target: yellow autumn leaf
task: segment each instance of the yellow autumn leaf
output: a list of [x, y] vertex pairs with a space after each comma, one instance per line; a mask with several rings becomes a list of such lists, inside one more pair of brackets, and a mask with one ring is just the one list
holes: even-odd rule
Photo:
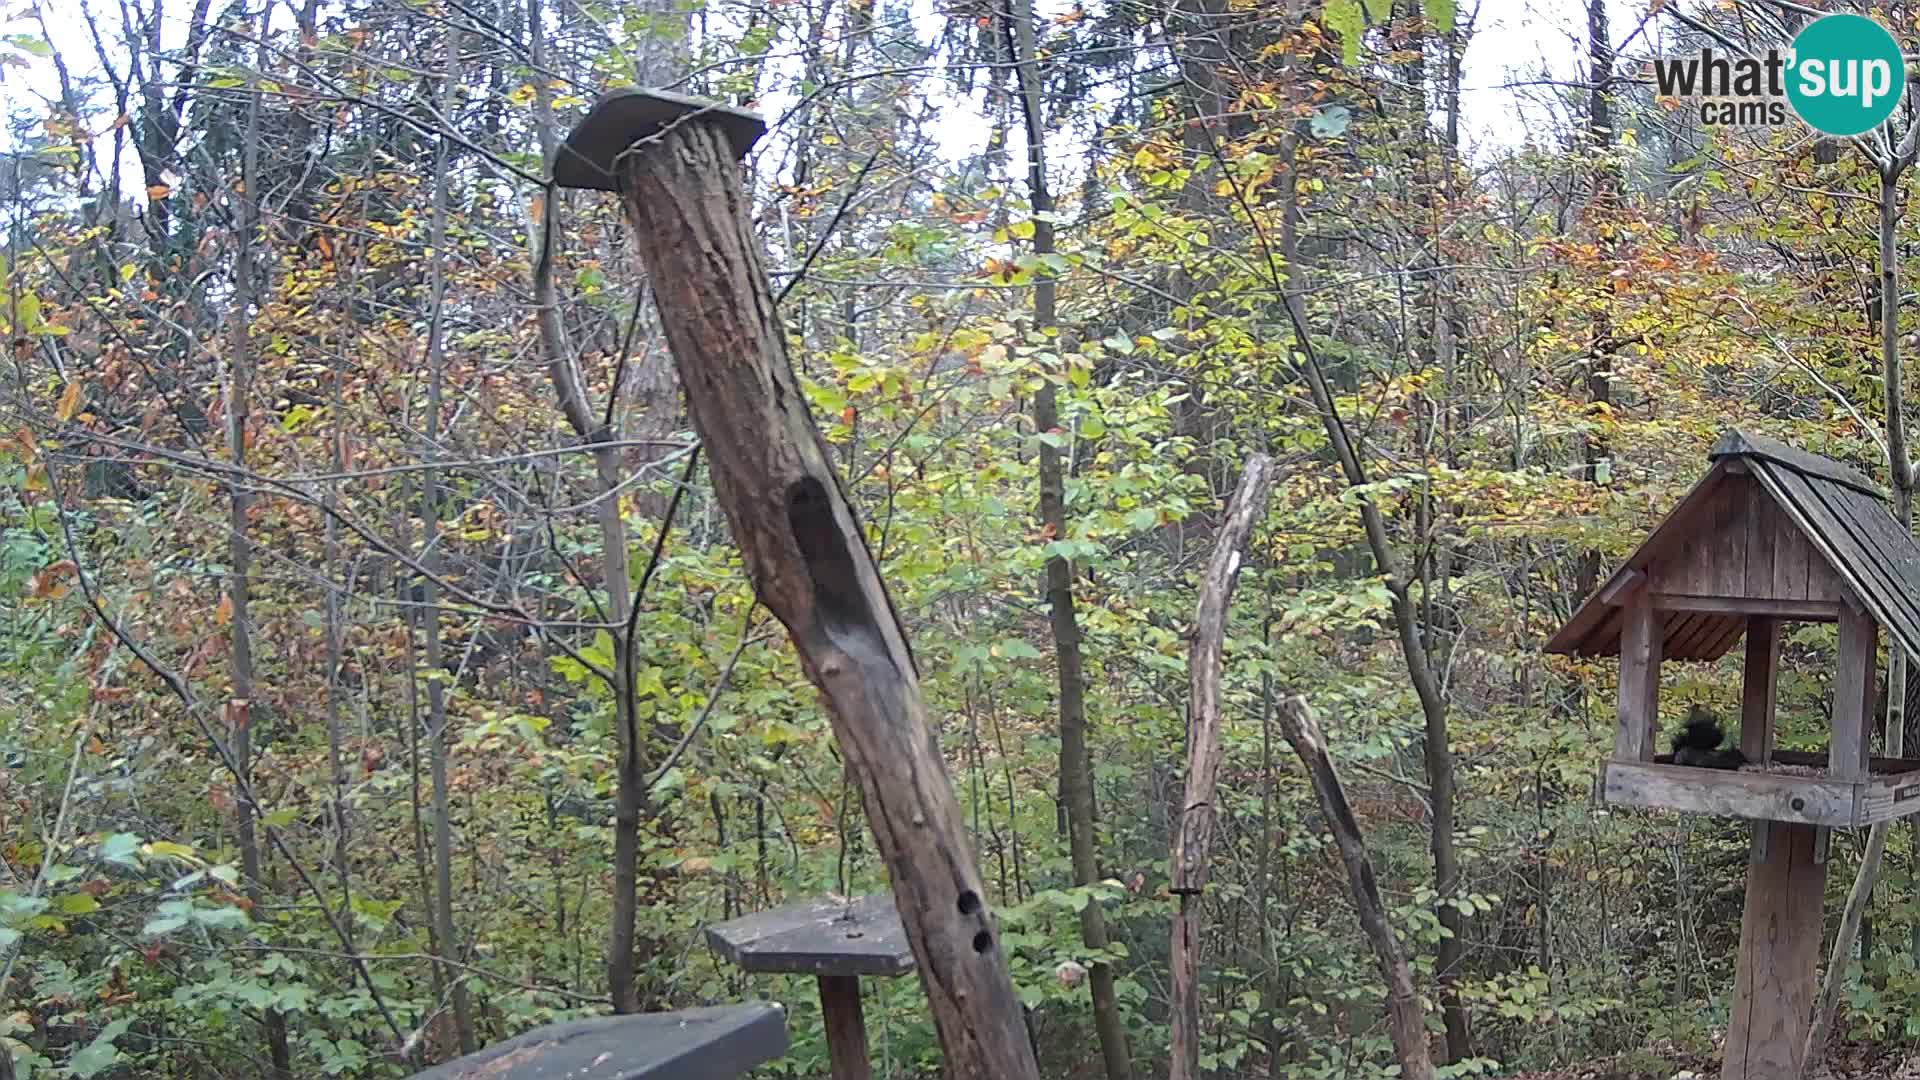
[[80, 384], [78, 380], [72, 380], [67, 383], [56, 409], [56, 419], [63, 423], [71, 420], [78, 410], [80, 402]]

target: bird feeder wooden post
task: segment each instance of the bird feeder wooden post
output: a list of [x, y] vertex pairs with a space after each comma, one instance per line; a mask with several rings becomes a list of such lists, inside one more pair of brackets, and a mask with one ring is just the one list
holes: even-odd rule
[[805, 671], [823, 694], [838, 744], [859, 782], [868, 823], [889, 873], [899, 918], [918, 967], [950, 1075], [959, 1080], [1037, 1080], [1037, 1064], [952, 782], [927, 715], [908, 643], [786, 354], [786, 332], [775, 311], [737, 162], [765, 128], [758, 115], [677, 95], [629, 90], [604, 97], [571, 134], [552, 165], [556, 185], [620, 191], [711, 477], [758, 598], [787, 627]]
[[[1723, 1080], [1798, 1080], [1817, 984], [1829, 828], [1863, 826], [1920, 812], [1920, 760], [1870, 757], [1879, 632], [1885, 629], [1891, 646], [1920, 657], [1920, 547], [1886, 510], [1882, 493], [1848, 466], [1733, 429], [1715, 444], [1706, 476], [1546, 645], [1549, 652], [1620, 658], [1615, 747], [1601, 780], [1608, 803], [1752, 819], [1755, 826]], [[1665, 661], [1716, 660], [1746, 638], [1738, 743], [1749, 764], [1738, 771], [1681, 766], [1657, 750], [1660, 678]], [[1829, 744], [1826, 754], [1777, 751], [1774, 747], [1777, 669], [1784, 623], [1827, 622], [1839, 625]]]
[[748, 972], [802, 974], [816, 977], [834, 1080], [870, 1080], [872, 1073], [867, 1047], [860, 984], [861, 976], [899, 976], [914, 970], [914, 959], [890, 896], [871, 896], [848, 900], [825, 899], [796, 903], [739, 918], [707, 929], [708, 944], [724, 958]]

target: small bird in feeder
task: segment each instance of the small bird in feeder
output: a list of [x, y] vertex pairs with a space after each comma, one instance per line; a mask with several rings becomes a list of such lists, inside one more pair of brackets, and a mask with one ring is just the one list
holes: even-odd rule
[[1744, 753], [1736, 747], [1722, 747], [1724, 732], [1717, 718], [1697, 704], [1690, 706], [1686, 725], [1672, 737], [1673, 763], [1677, 765], [1728, 770], [1736, 769], [1745, 763]]

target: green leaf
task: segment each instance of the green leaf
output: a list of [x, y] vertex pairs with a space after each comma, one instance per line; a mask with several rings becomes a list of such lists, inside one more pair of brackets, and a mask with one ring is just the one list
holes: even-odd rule
[[1455, 0], [1423, 0], [1423, 8], [1426, 19], [1436, 31], [1443, 34], [1451, 32], [1454, 26], [1456, 9]]
[[99, 846], [99, 856], [108, 861], [130, 865], [138, 865], [134, 856], [141, 844], [140, 837], [129, 833], [115, 833], [106, 837]]
[[168, 934], [185, 926], [189, 920], [186, 916], [178, 915], [171, 915], [151, 919], [142, 927], [142, 935], [148, 937], [156, 937]]
[[1327, 0], [1323, 13], [1322, 22], [1327, 29], [1337, 34], [1340, 40], [1342, 64], [1350, 66], [1357, 62], [1363, 25], [1362, 11], [1359, 0]]
[[7, 43], [33, 56], [40, 58], [51, 58], [54, 53], [52, 46], [44, 39], [32, 35], [16, 34], [6, 37]]
[[193, 919], [209, 929], [228, 928], [239, 928], [248, 925], [250, 921], [245, 911], [235, 907], [216, 907], [199, 909], [194, 912]]
[[122, 1019], [107, 1024], [89, 1045], [75, 1054], [69, 1062], [69, 1068], [73, 1076], [86, 1080], [103, 1071], [115, 1063], [120, 1055], [113, 1042], [129, 1028], [130, 1020]]
[[175, 858], [192, 861], [198, 861], [192, 847], [175, 842], [167, 841], [156, 841], [145, 845], [145, 853], [150, 856]]
[[41, 302], [35, 293], [27, 292], [19, 298], [17, 306], [19, 326], [15, 332], [23, 334], [37, 334], [45, 327]]
[[1032, 646], [1021, 639], [1008, 639], [998, 643], [994, 648], [995, 652], [1003, 659], [1041, 659], [1041, 654]]
[[1393, 0], [1364, 0], [1364, 8], [1369, 21], [1376, 24], [1383, 23], [1391, 18]]
[[84, 915], [99, 910], [101, 906], [95, 898], [85, 893], [77, 893], [60, 896], [53, 901], [52, 908], [56, 912], [67, 915]]

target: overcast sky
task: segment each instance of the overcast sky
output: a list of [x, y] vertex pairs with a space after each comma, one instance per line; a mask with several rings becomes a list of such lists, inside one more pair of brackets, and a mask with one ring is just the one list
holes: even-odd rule
[[[1586, 27], [1585, 0], [1478, 0], [1477, 20], [1463, 69], [1463, 138], [1476, 158], [1525, 141], [1530, 129], [1539, 130], [1551, 120], [1552, 102], [1568, 93], [1565, 84], [1584, 80]], [[9, 112], [39, 108], [32, 95], [55, 95], [57, 87], [50, 64], [35, 61], [27, 70], [7, 69], [0, 90]], [[1646, 18], [1647, 0], [1609, 0], [1612, 36], [1617, 45], [1633, 37], [1631, 51], [1646, 53], [1650, 35], [1664, 28], [1657, 19], [1634, 36]], [[950, 153], [976, 152], [985, 135], [983, 124], [963, 106], [942, 122], [936, 137]], [[69, 63], [82, 70], [92, 65], [93, 51], [80, 18], [49, 18], [56, 41]], [[0, 26], [0, 33], [38, 34], [36, 26], [23, 20]], [[1459, 0], [1463, 15], [1473, 11], [1474, 0]], [[83, 0], [55, 0], [54, 7], [77, 6]], [[768, 113], [778, 115], [778, 103], [768, 102]], [[1037, 7], [1052, 6], [1044, 0]]]

